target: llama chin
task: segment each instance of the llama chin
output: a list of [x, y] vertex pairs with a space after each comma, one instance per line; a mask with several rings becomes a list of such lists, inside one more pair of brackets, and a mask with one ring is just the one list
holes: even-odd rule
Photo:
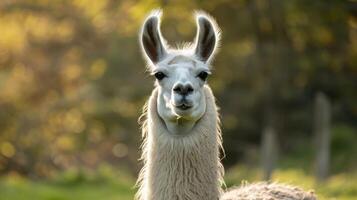
[[[214, 20], [208, 15], [202, 12], [196, 13], [196, 20], [198, 28], [195, 42], [183, 49], [169, 49], [161, 35], [160, 28], [160, 22], [161, 12], [156, 10], [145, 20], [140, 37], [142, 50], [148, 63], [149, 69], [156, 79], [155, 87], [144, 109], [142, 117], [142, 133], [143, 141], [141, 158], [144, 164], [137, 181], [138, 191], [135, 199], [142, 200], [212, 200], [267, 199], [312, 200], [316, 199], [313, 193], [304, 191], [296, 187], [273, 183], [259, 183], [247, 185], [231, 189], [224, 193], [222, 189], [224, 169], [220, 161], [220, 150], [223, 150], [218, 109], [212, 92], [206, 81], [211, 69], [210, 63], [217, 49], [220, 37], [220, 31]], [[181, 115], [171, 105], [174, 98], [187, 99], [197, 106], [191, 110], [184, 108], [185, 115]]]

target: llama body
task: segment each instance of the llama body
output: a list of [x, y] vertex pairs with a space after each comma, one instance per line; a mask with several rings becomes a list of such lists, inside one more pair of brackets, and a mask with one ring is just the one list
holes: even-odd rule
[[139, 189], [136, 195], [136, 199], [141, 200], [212, 200], [265, 199], [274, 200], [278, 199], [295, 200], [315, 200], [314, 194], [304, 192], [298, 188], [284, 185], [261, 183], [243, 186], [229, 191], [223, 194], [222, 188], [224, 171], [220, 161], [221, 135], [218, 111], [213, 94], [206, 81], [211, 69], [210, 63], [217, 47], [219, 40], [219, 30], [212, 18], [207, 15], [200, 13], [196, 15], [198, 30], [194, 45], [186, 49], [172, 50], [167, 47], [159, 29], [161, 12], [153, 12], [145, 22], [141, 34], [141, 45], [148, 62], [150, 72], [156, 79], [155, 87], [144, 110], [143, 119], [143, 132], [142, 159], [144, 163], [137, 182]]

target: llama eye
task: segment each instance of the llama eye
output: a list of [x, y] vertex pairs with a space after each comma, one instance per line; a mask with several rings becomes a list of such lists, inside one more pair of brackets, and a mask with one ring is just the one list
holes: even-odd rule
[[154, 75], [156, 79], [160, 81], [161, 80], [167, 76], [162, 72], [156, 72]]
[[198, 77], [202, 80], [205, 81], [207, 79], [208, 75], [208, 73], [204, 71], [200, 72], [197, 76]]

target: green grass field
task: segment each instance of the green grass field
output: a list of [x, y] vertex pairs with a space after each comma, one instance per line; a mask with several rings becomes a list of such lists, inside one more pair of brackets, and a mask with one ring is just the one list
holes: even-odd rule
[[[0, 200], [99, 200], [132, 200], [135, 192], [133, 186], [135, 182], [134, 177], [129, 176], [124, 173], [115, 173], [109, 172], [98, 175], [92, 175], [70, 172], [72, 173], [66, 173], [56, 177], [50, 181], [32, 181], [13, 175], [0, 178]], [[313, 178], [305, 173], [301, 170], [291, 169], [285, 169], [283, 170], [277, 170], [274, 174], [273, 180], [276, 181], [298, 185], [308, 190], [313, 187], [319, 198], [323, 200], [327, 199], [336, 200], [357, 200], [357, 173], [333, 175], [326, 183], [320, 184], [315, 184]], [[262, 174], [256, 169], [243, 166], [237, 166], [227, 171], [226, 176], [226, 182], [228, 186], [237, 185], [243, 180], [250, 182], [257, 181]]]
[[130, 185], [121, 183], [120, 182], [116, 183], [104, 182], [100, 183], [80, 183], [73, 185], [64, 185], [48, 182], [38, 182], [20, 181], [2, 180], [0, 184], [0, 199], [3, 200], [83, 200], [96, 200], [100, 199], [115, 200], [126, 200], [133, 199], [133, 195], [134, 191], [132, 190]]
[[0, 200], [99, 200], [97, 199], [106, 200], [132, 200], [135, 193], [134, 185], [135, 181], [133, 177], [127, 175], [123, 170], [116, 172], [109, 168], [104, 169], [100, 169], [100, 171], [95, 173], [86, 173], [74, 171], [70, 171], [56, 176], [50, 180], [44, 181], [38, 181], [25, 179], [15, 175], [9, 175], [0, 179]]

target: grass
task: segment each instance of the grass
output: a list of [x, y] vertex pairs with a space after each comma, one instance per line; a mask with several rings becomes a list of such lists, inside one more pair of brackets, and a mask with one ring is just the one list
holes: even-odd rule
[[[12, 175], [0, 178], [0, 200], [95, 200], [99, 199], [106, 200], [132, 200], [135, 192], [133, 188], [134, 182], [134, 178], [127, 175], [110, 172], [97, 174], [93, 174], [73, 172], [67, 172], [50, 180], [44, 181], [33, 181]], [[297, 185], [307, 190], [314, 189], [320, 200], [353, 200], [357, 199], [357, 173], [351, 173], [339, 174], [331, 176], [329, 180], [325, 183], [315, 184], [313, 177], [302, 170], [296, 169], [279, 169], [274, 172], [273, 181], [275, 181]], [[259, 180], [261, 176], [260, 170], [246, 166], [239, 165], [228, 170], [226, 174], [226, 180], [227, 186], [238, 185], [243, 181], [253, 182]]]
[[132, 200], [133, 192], [129, 185], [118, 184], [114, 183], [99, 183], [95, 184], [91, 183], [80, 183], [75, 185], [69, 186], [61, 185], [53, 183], [47, 182], [14, 181], [7, 181], [2, 180], [0, 186], [0, 199], [3, 200], [80, 200], [84, 199], [89, 200], [105, 199], [110, 200]]
[[71, 171], [57, 176], [50, 180], [42, 181], [35, 181], [23, 178], [16, 175], [9, 175], [0, 179], [0, 200], [96, 200], [100, 199], [107, 200], [132, 200], [135, 192], [133, 186], [135, 182], [133, 178], [123, 173], [118, 173], [108, 172], [96, 174], [90, 173], [84, 173], [75, 171]]

